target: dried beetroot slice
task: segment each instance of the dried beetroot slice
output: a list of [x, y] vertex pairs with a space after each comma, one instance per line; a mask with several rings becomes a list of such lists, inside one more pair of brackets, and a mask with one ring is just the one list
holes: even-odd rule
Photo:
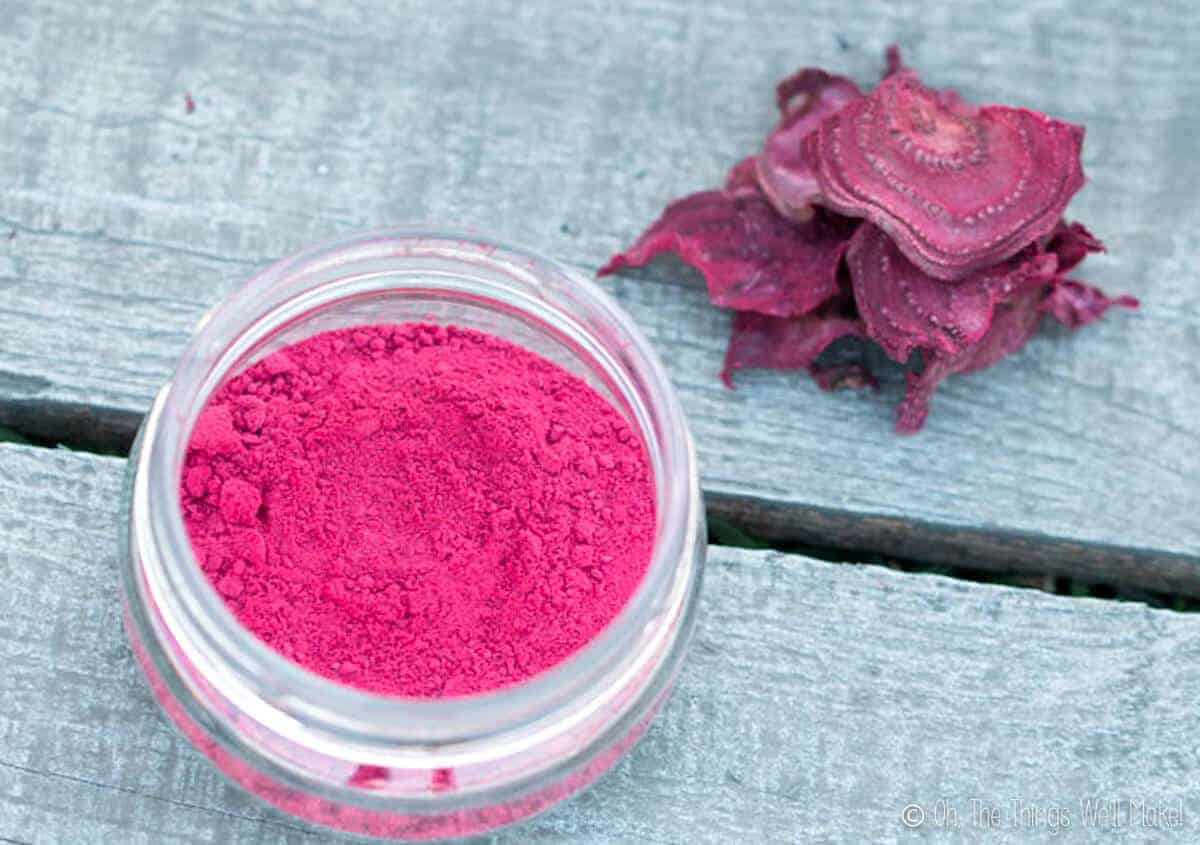
[[910, 373], [907, 377], [906, 396], [896, 408], [895, 429], [900, 434], [915, 433], [923, 427], [928, 415], [930, 401], [939, 383], [951, 374], [970, 372], [988, 367], [1022, 348], [1036, 331], [1042, 314], [1039, 307], [1042, 297], [1042, 288], [1036, 286], [1026, 289], [1010, 302], [996, 306], [990, 328], [979, 341], [955, 355], [934, 352], [926, 354], [923, 368], [920, 373]]
[[1063, 209], [1084, 181], [1080, 160], [1084, 129], [1029, 110], [996, 105], [974, 106], [953, 90], [925, 87], [894, 45], [888, 48], [882, 82], [867, 96], [849, 79], [806, 67], [776, 86], [779, 120], [758, 155], [739, 161], [729, 172], [723, 190], [698, 193], [673, 203], [629, 250], [613, 257], [600, 273], [646, 262], [661, 251], [672, 251], [704, 273], [712, 303], [737, 309], [721, 377], [731, 388], [733, 372], [742, 368], [805, 369], [824, 390], [876, 384], [863, 363], [815, 363], [832, 341], [848, 336], [876, 342], [891, 358], [907, 363], [915, 349], [924, 365], [908, 377], [906, 396], [895, 414], [897, 432], [914, 432], [924, 425], [935, 389], [946, 377], [987, 367], [1025, 345], [1047, 312], [1072, 329], [1100, 318], [1111, 306], [1138, 307], [1133, 296], [1113, 297], [1066, 275], [1104, 245], [1083, 225], [1062, 220]]
[[721, 376], [727, 386], [733, 389], [732, 372], [744, 368], [778, 369], [783, 370], [808, 369], [825, 390], [858, 382], [865, 386], [874, 384], [874, 380], [864, 368], [854, 364], [818, 369], [814, 367], [815, 361], [829, 344], [842, 337], [849, 336], [865, 339], [865, 331], [860, 321], [844, 314], [840, 308], [830, 307], [817, 312], [790, 318], [775, 317], [749, 312], [739, 312], [735, 316]]
[[819, 185], [810, 164], [800, 155], [800, 142], [824, 120], [849, 103], [863, 96], [857, 85], [849, 79], [814, 68], [805, 68], [780, 83], [777, 88], [777, 101], [782, 117], [779, 123], [768, 137], [757, 163], [758, 181], [767, 197], [782, 215], [798, 221], [808, 220], [813, 214], [812, 202], [819, 192]]
[[904, 62], [899, 46], [895, 44], [887, 46], [885, 53], [885, 68], [882, 77], [884, 79], [910, 69]]
[[815, 383], [823, 390], [830, 392], [845, 389], [877, 389], [879, 385], [878, 381], [866, 366], [860, 363], [845, 363], [827, 366], [820, 366], [814, 365], [809, 368], [810, 373]]
[[729, 171], [726, 177], [725, 188], [726, 193], [734, 196], [745, 195], [757, 196], [760, 192], [756, 172], [757, 156], [750, 156], [736, 163]]
[[793, 123], [801, 119], [813, 128], [822, 120], [821, 111], [826, 116], [848, 102], [863, 97], [862, 92], [851, 79], [816, 68], [803, 68], [776, 85], [776, 101], [781, 117], [781, 125]]
[[1107, 251], [1104, 244], [1079, 222], [1068, 224], [1061, 220], [1051, 233], [1045, 250], [1056, 254], [1058, 261], [1058, 273], [1065, 273], [1075, 268], [1088, 254]]
[[1139, 299], [1129, 295], [1121, 295], [1111, 299], [1099, 289], [1074, 279], [1058, 278], [1041, 304], [1041, 310], [1050, 314], [1064, 326], [1074, 329], [1100, 319], [1110, 307], [1117, 306], [1133, 309], [1139, 308]]
[[1045, 284], [1054, 276], [1056, 257], [1030, 248], [1007, 261], [952, 284], [931, 278], [910, 262], [880, 228], [864, 223], [852, 238], [847, 257], [857, 307], [871, 337], [896, 361], [906, 362], [912, 350], [921, 348], [952, 356], [980, 340], [988, 329], [996, 303], [1015, 296], [1028, 287]]
[[1080, 159], [1083, 129], [1027, 110], [1002, 106], [973, 107], [953, 92], [938, 92], [923, 86], [912, 72], [898, 72], [881, 81], [870, 96], [848, 103], [802, 141], [802, 154], [817, 176], [822, 196], [821, 202], [846, 215], [864, 217], [883, 229], [913, 263], [935, 278], [953, 281], [1007, 258], [1055, 228], [1066, 205], [1084, 181]]
[[823, 212], [804, 224], [795, 224], [781, 217], [758, 191], [749, 192], [744, 183], [744, 162], [730, 173], [731, 191], [696, 193], [670, 204], [661, 216], [628, 251], [615, 255], [598, 273], [604, 275], [626, 266], [640, 266], [663, 251], [671, 251], [700, 271], [706, 279], [710, 301], [716, 305], [784, 317], [806, 313], [820, 306], [838, 292], [837, 270], [855, 223]]

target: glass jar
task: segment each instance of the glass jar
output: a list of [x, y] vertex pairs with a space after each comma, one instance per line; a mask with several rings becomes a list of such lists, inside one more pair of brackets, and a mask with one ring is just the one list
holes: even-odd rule
[[[694, 450], [677, 397], [657, 357], [628, 316], [588, 278], [532, 253], [470, 235], [405, 228], [361, 235], [312, 248], [263, 270], [201, 320], [171, 379], [159, 392], [134, 446], [127, 487], [128, 509], [121, 566], [126, 627], [135, 653], [161, 706], [182, 732], [226, 774], [251, 792], [297, 816], [354, 833], [405, 839], [465, 835], [497, 827], [538, 812], [592, 781], [635, 742], [667, 694], [690, 638], [705, 552], [702, 508]], [[179, 506], [180, 475], [190, 430], [207, 398], [229, 378], [269, 353], [316, 333], [357, 323], [446, 322], [489, 332], [537, 352], [590, 382], [642, 433], [655, 478], [657, 517], [655, 549], [644, 579], [618, 617], [592, 641], [560, 665], [512, 687], [467, 697], [412, 699], [372, 694], [320, 677], [287, 660], [244, 629], [208, 582], [192, 553]]]

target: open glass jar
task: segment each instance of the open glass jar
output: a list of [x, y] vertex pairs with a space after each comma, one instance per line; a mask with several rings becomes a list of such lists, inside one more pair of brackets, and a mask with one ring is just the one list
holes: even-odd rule
[[[254, 794], [300, 817], [355, 833], [404, 839], [467, 835], [506, 824], [541, 810], [591, 782], [635, 742], [667, 694], [690, 638], [704, 557], [703, 517], [694, 450], [677, 398], [656, 355], [626, 314], [591, 281], [555, 262], [469, 234], [397, 228], [324, 244], [274, 264], [251, 280], [203, 318], [169, 382], [160, 391], [133, 448], [127, 489], [128, 517], [123, 538], [122, 577], [126, 626], [136, 655], [162, 707], [184, 734], [226, 774]], [[179, 503], [179, 482], [189, 433], [208, 397], [232, 376], [275, 350], [320, 332], [352, 325], [414, 321], [450, 323], [491, 333], [530, 349], [585, 379], [622, 413], [645, 442], [655, 479], [657, 519], [654, 554], [643, 580], [623, 610], [601, 634], [565, 661], [519, 685], [468, 697], [412, 699], [371, 694], [318, 676], [281, 656], [242, 627], [200, 570], [186, 535]]]

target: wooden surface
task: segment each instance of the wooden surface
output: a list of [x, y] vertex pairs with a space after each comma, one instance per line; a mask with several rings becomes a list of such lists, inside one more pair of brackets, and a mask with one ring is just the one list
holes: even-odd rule
[[[717, 183], [726, 165], [754, 149], [771, 123], [773, 81], [800, 64], [818, 64], [872, 82], [884, 44], [895, 38], [934, 84], [955, 84], [971, 98], [1021, 103], [1088, 126], [1084, 163], [1092, 180], [1071, 208], [1108, 242], [1112, 254], [1087, 261], [1087, 279], [1143, 298], [1143, 311], [1118, 315], [1075, 336], [1050, 331], [990, 372], [952, 381], [937, 396], [927, 431], [907, 440], [891, 434], [891, 413], [900, 391], [894, 370], [880, 395], [822, 395], [802, 376], [762, 373], [741, 376], [735, 394], [716, 380], [729, 316], [707, 305], [697, 275], [670, 261], [606, 282], [655, 342], [679, 387], [698, 441], [711, 506], [773, 537], [958, 565], [1030, 570], [1200, 594], [1200, 402], [1199, 167], [1193, 158], [1200, 124], [1200, 16], [1192, 4], [1038, 0], [999, 7], [989, 0], [935, 4], [758, 1], [727, 7], [676, 0], [604, 3], [348, 2], [313, 4], [187, 2], [59, 3], [0, 3], [0, 162], [0, 423], [85, 443], [127, 442], [152, 393], [167, 376], [196, 318], [257, 268], [314, 240], [366, 227], [411, 220], [469, 224], [528, 244], [589, 271], [630, 240], [676, 195]], [[185, 114], [184, 91], [193, 95], [197, 110]]]
[[[912, 838], [900, 821], [901, 809], [914, 802], [926, 810], [926, 834], [936, 831], [937, 807], [958, 812], [954, 838], [988, 841], [1102, 841], [1115, 832], [1083, 824], [1081, 799], [1135, 799], [1184, 809], [1183, 829], [1119, 829], [1134, 841], [1176, 833], [1183, 842], [1200, 835], [1200, 747], [1194, 731], [1195, 700], [1200, 691], [1200, 618], [1121, 603], [1076, 599], [771, 553], [712, 549], [695, 645], [670, 703], [634, 753], [588, 792], [495, 841], [508, 843], [543, 841], [697, 843], [758, 842], [890, 842]], [[0, 445], [0, 498], [10, 515], [0, 520], [0, 769], [0, 843], [304, 843], [336, 840], [260, 804], [224, 782], [166, 723], [143, 684], [123, 636], [115, 593], [120, 484], [125, 465], [120, 459]], [[1042, 808], [1067, 807], [1075, 820], [1068, 837], [1011, 815], [1011, 798]], [[995, 831], [972, 820], [971, 799], [1004, 808]]]
[[[773, 81], [804, 63], [874, 80], [884, 44], [896, 39], [933, 84], [958, 86], [969, 98], [1021, 103], [1088, 126], [1084, 163], [1092, 180], [1071, 209], [1108, 242], [1112, 254], [1089, 260], [1084, 277], [1145, 304], [1074, 336], [1049, 330], [995, 370], [950, 382], [937, 396], [926, 432], [908, 440], [890, 433], [900, 374], [887, 371], [881, 395], [821, 395], [803, 376], [746, 373], [732, 394], [717, 381], [729, 315], [708, 306], [697, 275], [670, 261], [604, 281], [654, 341], [678, 386], [697, 437], [709, 507], [769, 537], [955, 565], [1035, 571], [1200, 595], [1200, 245], [1200, 61], [1200, 13], [1186, 0], [1138, 5], [1110, 0], [933, 3], [754, 0], [733, 5], [661, 0], [606, 2], [282, 2], [0, 2], [0, 425], [96, 447], [126, 444], [198, 317], [265, 263], [329, 235], [411, 220], [470, 226], [527, 244], [589, 272], [638, 233], [671, 197], [717, 183], [729, 163], [754, 150], [771, 123]], [[927, 839], [1003, 841], [1197, 840], [1200, 749], [1192, 728], [1200, 678], [1200, 619], [1129, 604], [1067, 598], [770, 553], [712, 548], [697, 642], [674, 697], [637, 750], [589, 792], [495, 841], [717, 843], [744, 841], [894, 842], [918, 836], [899, 821], [906, 804], [922, 807]], [[342, 841], [260, 805], [223, 781], [166, 723], [143, 687], [120, 630], [115, 561], [122, 460], [0, 444], [0, 843], [277, 843]], [[1088, 826], [1080, 802], [1087, 798], [1183, 809], [1183, 829]], [[1054, 808], [1071, 816], [1067, 832], [1049, 830]], [[1012, 816], [1016, 798], [1034, 818]], [[996, 830], [981, 811], [999, 808]]]

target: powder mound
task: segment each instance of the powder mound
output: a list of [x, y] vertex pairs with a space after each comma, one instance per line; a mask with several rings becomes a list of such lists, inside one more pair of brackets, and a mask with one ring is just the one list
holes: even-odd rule
[[185, 525], [203, 571], [240, 621], [269, 646], [315, 673], [375, 693], [420, 697], [473, 694], [518, 683], [559, 663], [595, 637], [622, 609], [646, 572], [655, 536], [654, 486], [644, 445], [612, 405], [582, 380], [532, 352], [487, 334], [455, 327], [409, 324], [363, 326], [319, 334], [262, 359], [229, 381], [210, 399], [193, 429], [179, 487]]
[[[974, 106], [954, 91], [926, 88], [895, 46], [887, 47], [882, 78], [869, 93], [848, 79], [817, 68], [804, 68], [778, 83], [775, 101], [781, 116], [758, 153], [735, 164], [722, 191], [702, 191], [673, 203], [630, 249], [614, 256], [599, 273], [643, 263], [668, 250], [702, 271], [712, 304], [737, 310], [720, 376], [731, 389], [733, 372], [741, 368], [805, 369], [821, 389], [877, 386], [860, 346], [875, 343], [891, 358], [910, 367], [907, 393], [897, 409], [896, 431], [909, 434], [923, 427], [935, 387], [949, 375], [985, 368], [1023, 347], [1046, 313], [1072, 329], [1102, 318], [1114, 306], [1138, 308], [1134, 296], [1112, 296], [1067, 275], [1091, 254], [1105, 251], [1104, 244], [1082, 224], [1061, 219], [1066, 205], [1085, 182], [1080, 160], [1084, 128], [1026, 109], [1000, 105]], [[827, 348], [844, 337], [860, 347], [847, 363], [821, 363]]]

